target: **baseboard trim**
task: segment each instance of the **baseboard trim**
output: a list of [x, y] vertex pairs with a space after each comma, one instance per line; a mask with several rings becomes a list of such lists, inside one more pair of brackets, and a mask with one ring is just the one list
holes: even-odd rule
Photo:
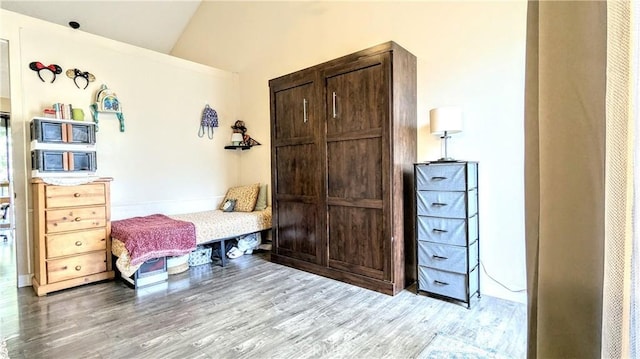
[[26, 274], [24, 275], [19, 275], [18, 278], [18, 282], [17, 284], [19, 288], [30, 286], [33, 284], [31, 282], [32, 274]]

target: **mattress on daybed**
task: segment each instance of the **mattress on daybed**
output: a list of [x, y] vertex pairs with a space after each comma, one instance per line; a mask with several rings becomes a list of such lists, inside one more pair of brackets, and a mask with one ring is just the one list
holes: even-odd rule
[[[272, 225], [272, 217], [271, 206], [261, 211], [245, 212], [224, 212], [221, 210], [213, 210], [175, 215], [166, 215], [172, 219], [190, 222], [194, 224], [196, 231], [196, 243], [201, 244], [209, 242], [216, 239], [231, 238], [264, 230], [270, 229]], [[112, 254], [117, 257], [116, 266], [121, 273], [123, 277], [130, 277], [139, 269], [140, 265], [131, 265], [129, 254], [123, 242], [117, 239], [112, 237]]]
[[167, 215], [172, 219], [185, 221], [193, 223], [196, 228], [196, 240], [197, 244], [202, 244], [217, 239], [230, 238], [245, 234], [253, 233], [271, 228], [272, 218], [271, 207], [268, 207], [262, 211], [244, 212], [224, 212], [220, 210], [214, 210], [176, 215]]

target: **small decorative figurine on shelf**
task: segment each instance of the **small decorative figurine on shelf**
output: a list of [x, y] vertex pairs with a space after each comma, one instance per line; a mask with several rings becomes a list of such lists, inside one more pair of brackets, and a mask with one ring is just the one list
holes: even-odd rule
[[239, 144], [242, 146], [247, 146], [252, 147], [250, 146], [260, 145], [260, 143], [255, 140], [248, 135], [247, 133], [247, 129], [243, 121], [238, 120], [235, 123], [231, 128], [232, 128], [234, 133], [241, 133], [242, 135], [243, 141]]
[[233, 145], [229, 146], [225, 146], [226, 149], [233, 149], [240, 148], [244, 150], [261, 144], [247, 134], [247, 129], [243, 121], [237, 120], [235, 124], [231, 127], [233, 131], [231, 139]]
[[243, 121], [237, 120], [233, 126], [231, 126], [233, 133], [241, 133], [243, 136], [244, 137], [245, 132], [246, 134], [247, 129]]

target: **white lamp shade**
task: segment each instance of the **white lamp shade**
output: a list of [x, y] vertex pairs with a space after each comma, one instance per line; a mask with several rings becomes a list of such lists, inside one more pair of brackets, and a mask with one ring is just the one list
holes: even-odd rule
[[441, 135], [445, 133], [445, 131], [449, 134], [457, 133], [462, 131], [462, 112], [460, 108], [456, 107], [440, 107], [430, 110], [430, 124], [431, 134], [437, 135]]
[[233, 133], [231, 137], [231, 142], [238, 142], [238, 143], [243, 141], [243, 135], [240, 133]]

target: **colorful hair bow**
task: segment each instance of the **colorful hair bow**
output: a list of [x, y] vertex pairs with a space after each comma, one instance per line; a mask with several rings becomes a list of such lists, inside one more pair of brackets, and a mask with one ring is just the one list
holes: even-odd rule
[[85, 79], [86, 82], [83, 88], [83, 90], [87, 88], [89, 83], [95, 81], [95, 76], [92, 74], [86, 71], [82, 71], [76, 68], [72, 69], [68, 69], [66, 72], [67, 77], [72, 78], [76, 87], [80, 88], [80, 86], [77, 81], [79, 77], [80, 78]]
[[45, 70], [51, 71], [52, 75], [53, 73], [53, 79], [49, 82], [53, 83], [56, 79], [56, 75], [61, 73], [63, 69], [59, 66], [55, 64], [51, 64], [47, 66], [45, 66], [40, 62], [32, 62], [29, 64], [29, 68], [38, 73], [38, 77], [40, 78], [42, 82], [46, 82], [45, 81], [42, 77], [40, 71]]

